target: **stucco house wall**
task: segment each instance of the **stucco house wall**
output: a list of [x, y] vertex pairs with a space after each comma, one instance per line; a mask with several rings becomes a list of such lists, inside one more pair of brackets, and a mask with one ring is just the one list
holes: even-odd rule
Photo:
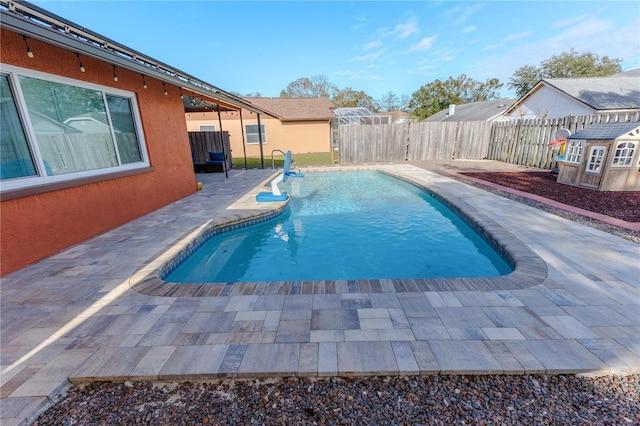
[[[261, 115], [260, 122], [266, 129], [266, 141], [263, 141], [263, 151], [265, 158], [270, 157], [272, 150], [281, 150], [285, 152], [290, 149], [293, 154], [316, 152], [330, 152], [329, 142], [330, 128], [329, 123], [309, 121], [291, 122], [282, 122], [278, 119]], [[242, 158], [244, 154], [242, 134], [238, 112], [232, 116], [227, 113], [222, 113], [222, 131], [229, 131], [231, 148], [233, 158]], [[202, 126], [215, 126], [216, 131], [220, 130], [217, 113], [195, 113], [187, 113], [187, 130], [192, 131], [200, 131]], [[260, 157], [259, 143], [248, 143], [246, 147], [246, 157]], [[257, 125], [256, 114], [250, 115], [248, 119], [243, 115], [243, 125], [251, 124]]]
[[[179, 95], [180, 88], [146, 77], [147, 90], [143, 88], [141, 75], [118, 68], [118, 81], [114, 82], [112, 65], [86, 56], [82, 58], [86, 72], [80, 72], [76, 53], [30, 39], [29, 46], [34, 53], [33, 59], [26, 56], [23, 37], [4, 28], [0, 34], [1, 42], [0, 57], [3, 64], [114, 88], [135, 93], [138, 105], [150, 167], [125, 173], [117, 173], [37, 188], [18, 194], [2, 194], [0, 222], [0, 246], [1, 254], [0, 275], [4, 275], [150, 212], [195, 192], [196, 188], [182, 101]], [[169, 95], [163, 95], [165, 86]]]
[[[277, 150], [285, 151], [290, 150], [294, 154], [317, 152], [330, 152], [331, 129], [330, 120], [335, 117], [329, 108], [333, 106], [328, 99], [314, 98], [289, 99], [284, 98], [249, 98], [250, 102], [270, 112], [275, 116], [260, 113], [260, 124], [264, 126], [266, 135], [262, 146], [264, 158], [270, 158], [272, 151]], [[214, 126], [216, 131], [222, 130], [229, 132], [232, 154], [233, 158], [242, 158], [244, 154], [243, 147], [243, 136], [239, 112], [221, 112], [219, 120], [217, 111], [186, 113], [187, 127], [189, 131], [200, 131], [202, 126]], [[258, 125], [257, 114], [246, 111], [242, 111], [242, 125]], [[260, 147], [258, 143], [247, 143], [245, 147], [247, 157], [260, 157]], [[219, 128], [222, 121], [222, 129]]]

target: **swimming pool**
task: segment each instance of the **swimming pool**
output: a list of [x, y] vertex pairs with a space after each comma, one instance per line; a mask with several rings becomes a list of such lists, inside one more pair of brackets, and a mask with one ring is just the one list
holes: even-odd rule
[[412, 184], [379, 172], [346, 172], [342, 173], [307, 173], [303, 179], [290, 179], [280, 187], [291, 195], [289, 204], [282, 214], [260, 223], [211, 235], [189, 256], [163, 274], [163, 279], [170, 282], [189, 283], [328, 280], [353, 280], [454, 277], [488, 277], [509, 274], [514, 268], [476, 230], [429, 192]]

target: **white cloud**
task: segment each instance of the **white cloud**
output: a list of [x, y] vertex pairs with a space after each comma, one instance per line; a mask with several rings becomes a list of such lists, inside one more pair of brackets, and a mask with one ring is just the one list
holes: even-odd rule
[[518, 33], [514, 34], [511, 34], [503, 38], [503, 42], [507, 43], [513, 41], [519, 40], [527, 37], [531, 35], [531, 31], [526, 31]]
[[463, 28], [461, 32], [464, 34], [476, 31], [477, 29], [478, 28], [474, 25], [470, 25], [472, 26], [468, 26], [464, 28]]
[[484, 6], [480, 4], [473, 4], [475, 5], [465, 7], [457, 6], [444, 12], [443, 16], [450, 21], [451, 21], [451, 25], [456, 26], [460, 25], [467, 21], [470, 17], [483, 8]]
[[367, 51], [376, 48], [380, 47], [382, 45], [382, 41], [379, 39], [374, 41], [373, 41], [366, 44], [365, 45], [363, 48], [364, 51]]
[[419, 34], [418, 23], [417, 18], [411, 17], [404, 23], [397, 24], [393, 29], [386, 27], [379, 29], [378, 31], [383, 38], [391, 37], [395, 40], [403, 40], [410, 36]]
[[550, 37], [519, 45], [500, 55], [485, 55], [465, 67], [469, 69], [482, 70], [483, 75], [474, 76], [474, 78], [499, 78], [501, 82], [507, 83], [515, 70], [525, 65], [538, 66], [543, 61], [574, 48], [579, 52], [588, 52], [612, 58], [621, 58], [625, 61], [639, 62], [640, 42], [637, 36], [640, 23], [636, 20], [623, 27], [617, 27], [612, 21], [595, 18], [589, 18], [578, 25], [567, 27], [559, 33]]
[[346, 77], [351, 80], [377, 81], [385, 80], [382, 77], [377, 75], [351, 71], [345, 70], [335, 71], [333, 75], [340, 77]]
[[384, 53], [386, 49], [381, 49], [376, 52], [375, 52], [368, 54], [354, 57], [350, 59], [349, 58], [349, 62], [360, 61], [370, 61], [374, 60], [378, 58]]
[[354, 19], [355, 22], [352, 26], [353, 30], [357, 30], [365, 25], [370, 22], [370, 19], [368, 18], [364, 15], [355, 15], [353, 19]]
[[370, 20], [364, 15], [355, 15], [354, 18], [355, 21], [362, 22], [367, 22]]
[[393, 31], [396, 35], [394, 39], [397, 40], [403, 40], [412, 35], [416, 35], [420, 32], [417, 27], [418, 23], [416, 19], [412, 17], [405, 23], [396, 25], [395, 29]]
[[494, 50], [504, 46], [509, 43], [515, 41], [520, 40], [527, 37], [531, 35], [531, 31], [525, 31], [520, 33], [512, 34], [508, 35], [502, 38], [499, 43], [488, 45], [481, 50], [486, 51]]
[[433, 36], [425, 38], [422, 39], [418, 44], [412, 45], [409, 49], [410, 52], [417, 51], [425, 51], [430, 49], [437, 38], [437, 35], [433, 35]]
[[578, 16], [568, 17], [567, 18], [554, 21], [550, 26], [551, 29], [562, 29], [576, 24], [587, 19], [587, 15], [582, 15]]

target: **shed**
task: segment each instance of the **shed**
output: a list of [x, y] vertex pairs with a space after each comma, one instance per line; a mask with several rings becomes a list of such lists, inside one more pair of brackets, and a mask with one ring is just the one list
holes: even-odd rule
[[639, 166], [640, 122], [623, 122], [621, 123], [596, 123], [567, 137], [566, 157], [560, 164], [557, 182], [577, 186], [604, 191], [640, 191], [640, 173]]

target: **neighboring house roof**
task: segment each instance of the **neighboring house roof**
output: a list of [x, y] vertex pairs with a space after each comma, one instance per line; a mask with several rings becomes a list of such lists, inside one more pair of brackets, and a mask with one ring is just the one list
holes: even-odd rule
[[63, 122], [63, 123], [84, 132], [99, 133], [108, 133], [111, 131], [109, 126], [105, 123], [107, 120], [106, 113], [86, 113], [70, 117]]
[[62, 123], [30, 108], [29, 109], [29, 114], [32, 125], [36, 133], [80, 133], [81, 131], [75, 128], [64, 123]]
[[512, 105], [516, 102], [516, 98], [503, 98], [501, 99], [475, 102], [464, 104], [454, 106], [452, 115], [449, 114], [450, 108], [445, 109], [426, 118], [424, 121], [486, 121], [493, 120], [504, 114], [508, 109]]
[[335, 114], [332, 111], [334, 105], [327, 97], [309, 98], [292, 98], [270, 97], [261, 97], [259, 98], [247, 97], [246, 100], [252, 104], [257, 106], [274, 114], [282, 121], [298, 121], [321, 120], [329, 120], [335, 118]]
[[578, 78], [556, 79], [545, 79], [544, 82], [598, 110], [640, 108], [640, 79], [635, 76], [612, 76], [610, 77]]
[[507, 113], [511, 113], [530, 98], [534, 93], [546, 87], [557, 91], [598, 112], [610, 110], [624, 110], [640, 108], [640, 78], [633, 74], [635, 70], [607, 77], [564, 78], [560, 79], [543, 79], [508, 109]]
[[640, 68], [636, 69], [630, 70], [627, 71], [618, 73], [613, 75], [613, 77], [626, 76], [633, 76], [640, 77]]
[[620, 122], [616, 123], [595, 123], [569, 136], [569, 139], [602, 140], [613, 140], [634, 130], [640, 127], [640, 123], [636, 122]]

